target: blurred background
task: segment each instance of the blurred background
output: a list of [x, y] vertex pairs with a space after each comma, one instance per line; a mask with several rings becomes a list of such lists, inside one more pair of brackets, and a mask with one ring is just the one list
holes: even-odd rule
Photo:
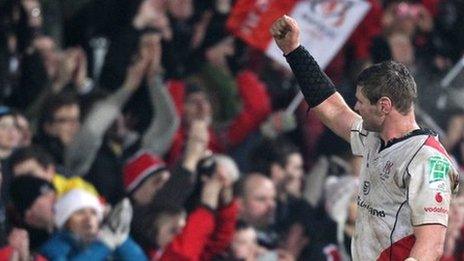
[[[360, 158], [352, 156], [349, 145], [327, 129], [303, 103], [292, 103], [299, 90], [292, 73], [284, 65], [266, 55], [267, 41], [272, 41], [265, 25], [289, 11], [302, 0], [0, 0], [0, 159], [1, 165], [0, 260], [79, 258], [145, 260], [350, 260], [350, 238], [354, 229]], [[434, 130], [458, 166], [464, 167], [464, 0], [383, 1], [368, 0], [369, 9], [353, 27], [325, 70], [349, 105], [354, 107], [355, 79], [361, 70], [374, 63], [392, 59], [405, 64], [413, 74], [418, 85], [417, 116], [422, 127]], [[443, 260], [464, 260], [464, 200], [459, 194], [452, 204]], [[311, 0], [312, 4], [320, 6], [331, 25], [337, 26], [352, 18], [339, 9], [358, 2], [350, 0]]]

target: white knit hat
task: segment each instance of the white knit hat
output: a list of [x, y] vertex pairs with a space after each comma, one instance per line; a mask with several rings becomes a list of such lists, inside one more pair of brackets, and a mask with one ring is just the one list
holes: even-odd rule
[[61, 229], [74, 212], [84, 208], [92, 208], [96, 211], [97, 215], [99, 221], [101, 221], [103, 216], [103, 207], [98, 198], [92, 194], [82, 189], [73, 189], [68, 192], [58, 199], [54, 207], [55, 215], [55, 223], [58, 229]]

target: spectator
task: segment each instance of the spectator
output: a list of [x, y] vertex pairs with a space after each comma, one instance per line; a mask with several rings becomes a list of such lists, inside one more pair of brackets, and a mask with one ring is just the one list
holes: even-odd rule
[[172, 31], [172, 37], [166, 41], [165, 47], [165, 51], [163, 54], [163, 63], [167, 70], [169, 78], [181, 79], [187, 76], [194, 68], [189, 67], [193, 64], [189, 60], [194, 51], [194, 46], [192, 40], [194, 32], [194, 28], [197, 21], [194, 12], [193, 0], [174, 0], [166, 2], [166, 12], [169, 19], [169, 24]]
[[8, 159], [15, 148], [19, 147], [20, 138], [20, 134], [17, 125], [16, 119], [14, 114], [12, 110], [8, 107], [0, 106], [0, 164], [2, 176], [2, 199], [5, 200], [7, 199], [8, 190], [12, 175], [11, 171], [9, 169], [9, 164]]
[[65, 148], [71, 144], [80, 127], [80, 109], [77, 97], [69, 93], [62, 93], [49, 98], [44, 105], [38, 124], [38, 132], [34, 140], [34, 143], [39, 145], [49, 153], [52, 155], [57, 164], [64, 165], [64, 160]]
[[323, 138], [319, 144], [321, 156], [318, 158], [316, 163], [310, 173], [306, 176], [305, 181], [304, 197], [314, 208], [323, 207], [327, 196], [332, 198], [333, 194], [326, 195], [325, 190], [327, 183], [332, 177], [332, 181], [336, 181], [346, 177], [345, 182], [354, 183], [359, 175], [361, 166], [360, 157], [353, 156], [349, 144], [347, 144], [333, 133], [327, 133]]
[[[233, 195], [232, 187], [238, 176], [238, 169], [233, 160], [228, 157], [218, 156], [213, 156], [213, 160], [209, 160], [212, 164], [207, 168], [208, 172], [199, 172], [198, 183], [196, 187], [201, 191], [197, 200], [194, 199], [189, 202], [198, 202], [189, 215], [187, 219], [186, 224], [181, 233], [176, 236], [173, 240], [166, 248], [160, 260], [210, 260], [225, 251], [231, 242], [235, 229], [235, 225], [238, 212], [237, 205]], [[196, 193], [192, 194], [195, 198]]]
[[[273, 249], [273, 251], [261, 253], [262, 258], [270, 256], [288, 256], [300, 260], [330, 260], [335, 257], [339, 258], [340, 254], [335, 244], [335, 224], [326, 214], [323, 208], [319, 209], [313, 208], [301, 197], [302, 191], [303, 167], [302, 157], [297, 148], [282, 137], [275, 140], [264, 140], [254, 151], [251, 158], [251, 162], [253, 162], [255, 170], [259, 170], [267, 174], [272, 180], [276, 187], [277, 192], [275, 218], [268, 227], [270, 232], [257, 234], [261, 236], [261, 244], [269, 249]], [[270, 240], [272, 235], [274, 239], [274, 244]], [[268, 242], [262, 240], [263, 238], [269, 240]]]
[[57, 201], [55, 205], [55, 224], [58, 230], [49, 241], [44, 244], [41, 248], [41, 252], [50, 260], [62, 260], [66, 259], [81, 260], [106, 260], [111, 257], [118, 260], [147, 260], [139, 246], [128, 236], [132, 211], [129, 201], [125, 200], [115, 207], [109, 215], [107, 223], [100, 230], [100, 223], [103, 217], [103, 207], [97, 197], [81, 189], [76, 189], [68, 192]]
[[57, 172], [56, 166], [51, 156], [45, 151], [39, 147], [27, 147], [16, 150], [12, 155], [10, 159], [10, 164], [14, 177], [26, 175], [31, 175], [46, 180], [54, 185], [58, 197], [70, 190], [76, 188], [82, 188], [95, 195], [98, 196], [98, 193], [92, 184], [90, 184], [79, 177], [67, 178]]
[[[206, 120], [209, 124], [210, 140], [208, 148], [215, 152], [230, 152], [239, 148], [241, 143], [247, 139], [250, 135], [258, 130], [260, 125], [266, 118], [272, 109], [266, 86], [252, 70], [244, 68], [242, 58], [233, 37], [227, 34], [220, 17], [213, 16], [207, 27], [208, 32], [202, 44], [200, 53], [205, 59], [197, 58], [202, 62], [198, 64], [199, 71], [186, 81], [175, 84], [171, 84], [170, 89], [181, 116], [182, 124], [174, 139], [172, 148], [169, 155], [169, 164], [176, 162], [179, 158], [189, 125], [193, 120], [200, 119]], [[243, 105], [240, 110], [239, 106], [241, 101]]]
[[172, 147], [169, 156], [169, 162], [173, 163], [179, 160], [187, 134], [191, 122], [198, 119], [208, 121], [210, 139], [208, 148], [214, 152], [221, 152], [227, 149], [231, 149], [237, 146], [242, 142], [254, 131], [258, 130], [260, 123], [265, 120], [270, 110], [270, 102], [264, 85], [253, 72], [246, 70], [239, 73], [235, 80], [244, 106], [223, 131], [216, 132], [213, 128], [213, 112], [210, 99], [207, 92], [198, 85], [190, 84], [185, 87], [185, 96], [181, 107], [179, 103], [179, 97], [177, 97], [178, 102], [177, 105], [182, 112], [182, 123], [181, 127], [174, 138]]
[[167, 169], [164, 161], [154, 154], [146, 152], [140, 152], [130, 159], [128, 161], [124, 167], [124, 183], [125, 189], [132, 201], [135, 207], [144, 207], [152, 203], [156, 193], [161, 189], [171, 176], [171, 173]]
[[52, 184], [42, 179], [29, 175], [13, 178], [11, 185], [11, 194], [10, 196], [12, 205], [9, 217], [14, 227], [25, 229], [29, 236], [29, 248], [34, 254], [44, 242], [48, 240], [53, 230], [54, 225], [53, 220], [54, 216], [53, 211], [53, 206], [55, 199], [55, 192]]
[[251, 225], [257, 230], [258, 236], [258, 242], [263, 246], [275, 248], [277, 245], [278, 238], [276, 233], [273, 229], [272, 226], [275, 220], [276, 202], [277, 192], [274, 184], [272, 180], [261, 174], [257, 173], [251, 173], [244, 177], [239, 187], [239, 203], [240, 209], [239, 214], [240, 218]]
[[355, 157], [351, 152], [349, 145], [339, 138], [332, 132], [326, 132], [318, 143], [320, 155], [310, 173], [306, 176], [304, 192], [304, 198], [311, 206], [324, 214], [326, 222], [324, 227], [326, 238], [323, 242], [334, 243], [337, 253], [345, 257], [349, 256], [352, 231], [356, 214], [356, 194], [359, 182], [358, 178], [361, 166], [360, 157]]
[[29, 236], [27, 231], [23, 229], [13, 228], [8, 237], [8, 245], [0, 249], [0, 260], [26, 260], [43, 261], [47, 260], [41, 255], [31, 251], [29, 247], [30, 242], [29, 241]]
[[163, 203], [154, 203], [158, 205], [150, 207], [139, 219], [140, 222], [133, 222], [133, 226], [131, 232], [135, 239], [143, 248], [151, 259], [152, 260], [156, 260], [160, 259], [164, 249], [165, 249], [182, 230], [185, 226], [186, 218], [186, 213], [183, 207], [166, 205], [158, 206]]
[[[326, 238], [330, 238], [330, 230], [326, 228], [333, 226], [331, 221], [326, 215], [324, 211], [313, 208], [301, 196], [302, 192], [303, 176], [304, 173], [302, 156], [296, 147], [284, 139], [280, 139], [271, 141], [264, 140], [260, 146], [256, 149], [252, 158], [258, 171], [265, 173], [271, 178], [276, 187], [277, 195], [277, 202], [275, 218], [272, 224], [273, 229], [278, 233], [278, 238], [282, 239], [286, 237], [286, 234], [292, 226], [296, 223], [305, 225], [304, 230], [308, 230], [306, 226], [311, 226], [317, 223], [316, 234], [327, 235]], [[325, 240], [324, 237], [311, 236], [311, 240], [314, 244]]]
[[[192, 124], [184, 155], [183, 161], [175, 167], [170, 177], [164, 185], [159, 187], [159, 191], [153, 191], [154, 185], [143, 181], [145, 185], [145, 196], [140, 196], [150, 201], [150, 195], [154, 196], [149, 203], [153, 202], [155, 206], [162, 206], [160, 210], [161, 212], [165, 210], [165, 206], [181, 206], [185, 204], [193, 190], [194, 185], [193, 180], [195, 176], [197, 165], [201, 158], [205, 156], [208, 137], [207, 126], [205, 122], [197, 121]], [[156, 241], [151, 235], [147, 239], [146, 231], [150, 230], [153, 225], [162, 213], [153, 213], [154, 209], [147, 204], [139, 205], [135, 204], [136, 209], [132, 225], [134, 235], [138, 241], [148, 252], [151, 257], [156, 256], [158, 259], [164, 248], [182, 228], [180, 224], [185, 223], [179, 215], [175, 218], [180, 222], [171, 222], [168, 224], [176, 227], [172, 233], [164, 233], [156, 237]], [[158, 169], [162, 171], [164, 163], [157, 157], [149, 153], [142, 153], [133, 159], [133, 161], [128, 162], [125, 169], [127, 174], [132, 173], [130, 177], [135, 177], [134, 171], [130, 169], [129, 165], [133, 167], [138, 166], [137, 169], [140, 170], [144, 163], [147, 169], [155, 170]], [[168, 207], [167, 212], [172, 213], [180, 210], [173, 211], [177, 208]], [[157, 231], [158, 224], [153, 229]], [[156, 236], [157, 232], [150, 234]], [[151, 191], [147, 190], [151, 185]], [[160, 179], [155, 177], [154, 179]]]
[[16, 119], [15, 115], [12, 110], [8, 107], [4, 106], [0, 106], [0, 160], [4, 161], [4, 160], [8, 158], [16, 147], [18, 147], [20, 137]]
[[279, 200], [287, 200], [287, 197], [301, 198], [304, 172], [302, 156], [297, 147], [284, 138], [280, 138], [276, 140], [272, 140], [264, 139], [255, 149], [251, 156], [251, 160], [254, 164], [254, 171], [255, 171], [267, 174], [272, 180], [276, 186]]
[[194, 181], [197, 174], [197, 166], [201, 159], [211, 154], [210, 153], [207, 148], [209, 141], [208, 124], [203, 120], [195, 120], [190, 126], [183, 156], [181, 162], [174, 167], [173, 174], [169, 180], [159, 193], [156, 195], [155, 202], [163, 202], [164, 204], [175, 205], [184, 205], [190, 196], [194, 188]]
[[256, 260], [259, 252], [259, 248], [257, 242], [257, 237], [256, 230], [251, 226], [242, 221], [238, 221], [236, 227], [236, 231], [234, 235], [233, 239], [229, 247], [227, 254], [217, 259], [220, 260], [235, 260], [252, 261]]
[[354, 234], [354, 228], [356, 216], [357, 200], [356, 194], [359, 186], [359, 181], [356, 176], [348, 175], [339, 177], [329, 176], [326, 181], [324, 187], [325, 201], [325, 210], [330, 218], [337, 223], [337, 246], [340, 254], [347, 258], [352, 255], [350, 249], [351, 243], [351, 239]]
[[[125, 81], [120, 89], [113, 94], [95, 104], [87, 116], [75, 140], [66, 152], [66, 165], [74, 175], [83, 176], [95, 185], [104, 196], [114, 203], [124, 195], [121, 174], [122, 162], [138, 150], [148, 150], [156, 154], [161, 155], [167, 151], [170, 146], [172, 138], [177, 129], [179, 121], [175, 113], [171, 98], [162, 83], [160, 61], [161, 53], [160, 38], [159, 34], [148, 33], [142, 36], [137, 61], [129, 67]], [[144, 78], [148, 82], [150, 104], [154, 111], [148, 127], [141, 135], [135, 131], [129, 129], [128, 120], [122, 113], [122, 108], [128, 100], [139, 88]]]

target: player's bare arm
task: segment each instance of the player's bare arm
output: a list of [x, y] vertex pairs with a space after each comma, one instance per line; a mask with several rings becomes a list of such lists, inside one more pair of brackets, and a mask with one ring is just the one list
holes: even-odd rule
[[274, 38], [278, 47], [282, 50], [288, 61], [304, 95], [306, 101], [325, 125], [342, 138], [348, 141], [350, 140], [351, 128], [353, 124], [360, 116], [350, 109], [340, 94], [336, 91], [332, 82], [319, 67], [314, 59], [305, 48], [300, 45], [300, 31], [297, 22], [292, 18], [288, 16], [283, 16], [274, 22], [270, 30], [271, 34]]
[[439, 260], [442, 255], [444, 247], [445, 236], [446, 232], [446, 227], [442, 225], [438, 224], [429, 224], [425, 225], [414, 227], [414, 235], [416, 240], [412, 249], [411, 248], [410, 257], [416, 260], [427, 261], [432, 261]]

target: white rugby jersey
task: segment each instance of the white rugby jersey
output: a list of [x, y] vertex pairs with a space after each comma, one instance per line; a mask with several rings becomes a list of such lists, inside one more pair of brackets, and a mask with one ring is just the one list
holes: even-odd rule
[[362, 129], [362, 119], [354, 124], [351, 133], [351, 147], [354, 155], [363, 156], [363, 165], [361, 169], [360, 184], [357, 201], [358, 209], [355, 231], [352, 242], [352, 252], [353, 260], [403, 260], [408, 257], [415, 240], [413, 233], [413, 226], [428, 224], [440, 224], [447, 226], [451, 193], [457, 191], [458, 175], [457, 169], [451, 162], [448, 155], [434, 134], [430, 131], [421, 129], [414, 131], [405, 137], [393, 141], [384, 146], [378, 133], [368, 132]]

